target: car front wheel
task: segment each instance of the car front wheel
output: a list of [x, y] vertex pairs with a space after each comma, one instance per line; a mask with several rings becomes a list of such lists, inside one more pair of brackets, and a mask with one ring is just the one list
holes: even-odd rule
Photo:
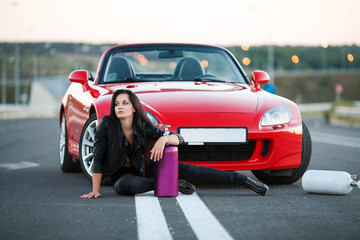
[[93, 159], [93, 149], [95, 137], [95, 131], [97, 124], [97, 119], [96, 114], [92, 114], [88, 120], [86, 122], [83, 128], [80, 139], [80, 164], [82, 169], [89, 181], [91, 181], [92, 177]]
[[310, 133], [304, 122], [302, 124], [303, 131], [302, 136], [302, 144], [301, 163], [299, 167], [292, 170], [292, 174], [289, 176], [275, 176], [277, 175], [276, 171], [271, 171], [270, 173], [263, 171], [260, 170], [252, 171], [255, 176], [260, 180], [266, 183], [271, 184], [290, 184], [295, 182], [301, 178], [305, 172], [310, 162], [312, 150], [312, 143]]

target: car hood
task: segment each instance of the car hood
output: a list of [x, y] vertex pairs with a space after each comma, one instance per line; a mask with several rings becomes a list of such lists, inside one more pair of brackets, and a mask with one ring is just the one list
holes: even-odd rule
[[220, 112], [244, 113], [255, 112], [257, 107], [258, 101], [257, 94], [251, 90], [250, 86], [245, 84], [224, 83], [194, 82], [160, 82], [156, 83], [131, 83], [119, 86], [120, 85], [106, 86], [112, 92], [113, 92], [120, 88], [130, 89], [135, 92], [145, 106], [160, 113], [191, 113], [195, 112], [199, 113]]

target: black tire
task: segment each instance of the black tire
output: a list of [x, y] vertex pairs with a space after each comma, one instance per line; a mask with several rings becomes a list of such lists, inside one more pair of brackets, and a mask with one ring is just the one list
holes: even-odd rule
[[303, 133], [302, 134], [302, 146], [301, 161], [301, 165], [297, 168], [295, 168], [290, 176], [272, 176], [271, 173], [268, 173], [260, 170], [256, 170], [252, 171], [255, 176], [255, 177], [264, 182], [270, 184], [291, 184], [299, 180], [303, 175], [307, 169], [311, 159], [312, 149], [312, 143], [310, 133], [304, 122], [302, 122]]
[[63, 113], [62, 116], [60, 126], [60, 136], [59, 143], [60, 147], [59, 152], [59, 159], [60, 167], [63, 172], [80, 172], [81, 170], [79, 163], [79, 162], [73, 160], [71, 156], [68, 151], [68, 139], [66, 122], [65, 113]]
[[97, 123], [97, 119], [96, 114], [92, 114], [86, 122], [82, 130], [82, 131], [79, 144], [80, 164], [82, 170], [85, 175], [90, 182], [92, 181], [92, 175], [93, 153], [93, 146], [95, 138], [95, 131]]

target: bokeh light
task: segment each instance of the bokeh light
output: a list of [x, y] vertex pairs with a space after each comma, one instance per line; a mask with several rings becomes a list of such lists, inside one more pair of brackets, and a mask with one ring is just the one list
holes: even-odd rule
[[171, 63], [169, 64], [171, 69], [174, 69], [176, 65], [176, 62], [172, 61], [173, 62], [169, 62]]
[[354, 56], [352, 54], [348, 54], [347, 57], [347, 58], [349, 62], [353, 62], [354, 60]]
[[241, 47], [243, 51], [248, 51], [250, 47], [248, 44], [242, 44]]
[[247, 66], [250, 65], [251, 61], [248, 57], [246, 57], [242, 59], [242, 63]]
[[293, 55], [291, 59], [293, 63], [297, 64], [298, 62], [299, 64], [299, 57], [295, 55]]
[[203, 68], [207, 68], [209, 64], [207, 60], [203, 60], [202, 59], [201, 64], [203, 67]]

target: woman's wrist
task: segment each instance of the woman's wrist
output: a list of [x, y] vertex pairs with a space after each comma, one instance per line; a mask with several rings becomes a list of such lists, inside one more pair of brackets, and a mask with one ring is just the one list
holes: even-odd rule
[[181, 139], [178, 138], [180, 137], [176, 134], [169, 134], [171, 135], [162, 136], [161, 138], [167, 146], [170, 145], [179, 145], [181, 143]]
[[170, 136], [166, 135], [167, 136], [163, 136], [161, 137], [165, 144], [166, 145], [170, 145], [171, 143], [171, 141]]
[[167, 137], [167, 145], [171, 145], [171, 139], [169, 135]]

